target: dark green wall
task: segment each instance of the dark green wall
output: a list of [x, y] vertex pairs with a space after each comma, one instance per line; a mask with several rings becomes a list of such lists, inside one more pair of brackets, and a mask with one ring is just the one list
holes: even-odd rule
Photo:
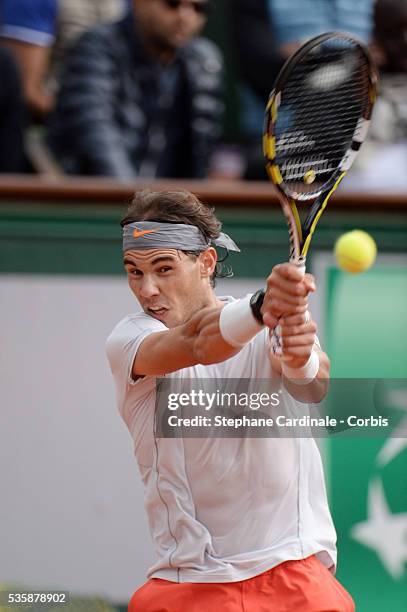
[[[121, 274], [121, 231], [118, 222], [125, 207], [91, 207], [84, 205], [67, 206], [62, 203], [43, 205], [31, 203], [24, 204], [2, 204], [0, 208], [0, 272], [95, 274]], [[276, 208], [267, 213], [253, 210], [240, 211], [218, 207], [217, 211], [224, 224], [224, 230], [232, 236], [242, 249], [242, 253], [231, 255], [229, 261], [234, 267], [236, 276], [255, 277], [265, 277], [273, 264], [288, 259], [288, 236], [281, 212]], [[332, 250], [335, 239], [344, 231], [359, 228], [371, 232], [378, 244], [379, 250], [383, 252], [407, 252], [407, 217], [401, 214], [387, 215], [330, 211], [322, 217], [314, 237], [309, 261], [316, 249]]]

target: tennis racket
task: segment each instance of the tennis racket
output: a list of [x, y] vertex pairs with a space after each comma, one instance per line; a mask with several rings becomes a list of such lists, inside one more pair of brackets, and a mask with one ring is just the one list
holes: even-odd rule
[[[268, 175], [278, 189], [279, 198], [288, 224], [290, 243], [290, 262], [294, 262], [305, 273], [306, 256], [317, 224], [331, 196], [345, 176], [354, 161], [367, 133], [377, 89], [377, 73], [373, 62], [365, 46], [350, 35], [333, 31], [313, 38], [298, 49], [286, 62], [277, 78], [267, 104], [263, 145]], [[272, 335], [272, 344], [275, 354], [282, 354], [280, 330], [278, 325]]]

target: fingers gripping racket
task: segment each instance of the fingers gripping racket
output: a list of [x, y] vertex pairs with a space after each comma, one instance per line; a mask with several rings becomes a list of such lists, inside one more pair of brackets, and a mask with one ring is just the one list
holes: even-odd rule
[[[377, 75], [375, 67], [366, 48], [350, 35], [334, 32], [321, 35], [307, 42], [286, 62], [278, 76], [267, 105], [263, 143], [267, 173], [278, 189], [279, 198], [288, 224], [290, 240], [290, 262], [294, 262], [305, 273], [306, 257], [315, 228], [330, 198], [350, 168], [366, 136], [376, 95]], [[283, 353], [278, 325], [272, 334], [272, 348], [277, 355]]]

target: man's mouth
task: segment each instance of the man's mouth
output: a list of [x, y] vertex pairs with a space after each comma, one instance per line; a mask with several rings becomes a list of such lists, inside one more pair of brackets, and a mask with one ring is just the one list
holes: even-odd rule
[[150, 306], [152, 307], [147, 307], [147, 312], [152, 316], [157, 318], [161, 318], [165, 316], [168, 311], [168, 308], [160, 306]]

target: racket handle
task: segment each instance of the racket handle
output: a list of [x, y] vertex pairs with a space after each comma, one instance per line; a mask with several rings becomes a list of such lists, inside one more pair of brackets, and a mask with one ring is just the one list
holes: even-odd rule
[[[281, 327], [278, 323], [271, 333], [271, 345], [273, 354], [279, 357], [283, 355], [283, 350], [281, 334]], [[298, 259], [290, 259], [290, 263], [294, 263], [298, 268], [301, 272], [303, 277], [305, 275], [306, 267], [305, 257], [301, 257]]]

